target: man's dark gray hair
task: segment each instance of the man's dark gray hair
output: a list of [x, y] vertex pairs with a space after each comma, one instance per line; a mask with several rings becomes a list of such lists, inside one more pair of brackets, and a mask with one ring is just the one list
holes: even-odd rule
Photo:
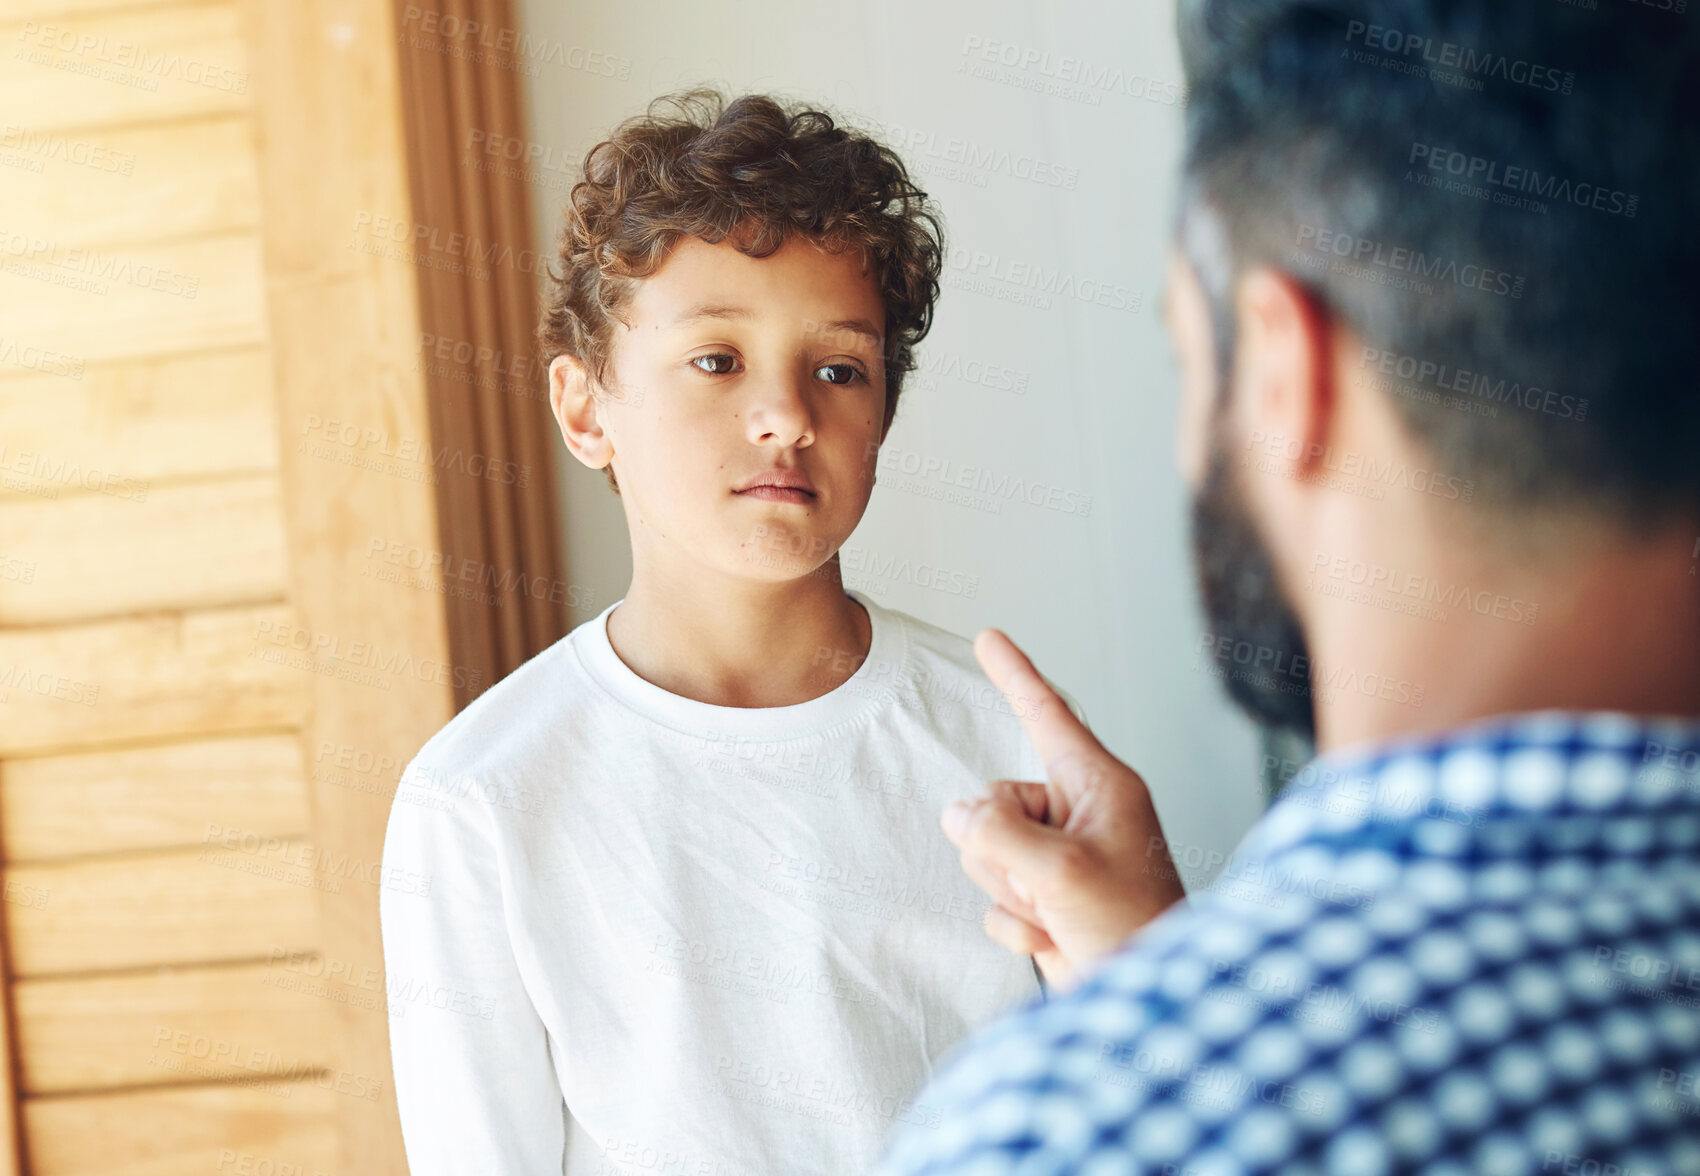
[[1232, 326], [1227, 284], [1252, 264], [1285, 270], [1366, 343], [1359, 362], [1397, 402], [1403, 420], [1433, 450], [1437, 470], [1475, 483], [1477, 499], [1514, 514], [1587, 512], [1651, 526], [1700, 512], [1700, 392], [1695, 386], [1700, 330], [1700, 144], [1700, 12], [1676, 12], [1680, 0], [1397, 0], [1374, 4], [1318, 0], [1181, 0], [1180, 35], [1189, 89], [1180, 245], [1209, 237], [1188, 220], [1216, 220], [1225, 260], [1193, 259], [1223, 325]]

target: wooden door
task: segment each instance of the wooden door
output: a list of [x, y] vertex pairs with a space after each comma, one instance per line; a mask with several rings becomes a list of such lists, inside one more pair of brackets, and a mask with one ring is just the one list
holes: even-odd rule
[[[453, 135], [468, 117], [516, 133], [512, 74], [466, 66], [451, 44], [408, 36], [420, 6], [347, 2], [10, 0], [0, 6], [0, 607], [0, 877], [5, 1016], [0, 1023], [0, 1171], [52, 1176], [179, 1176], [183, 1173], [403, 1173], [389, 1068], [387, 988], [376, 931], [379, 888], [423, 895], [432, 880], [382, 874], [382, 833], [400, 766], [460, 705], [566, 629], [559, 586], [546, 413], [535, 385], [488, 377], [492, 354], [528, 354], [536, 275], [501, 267], [447, 271], [417, 226], [528, 246], [524, 189], [461, 166]], [[504, 5], [466, 5], [459, 18], [512, 24]], [[445, 583], [444, 566], [474, 569], [477, 595]], [[453, 100], [427, 111], [419, 87]]]

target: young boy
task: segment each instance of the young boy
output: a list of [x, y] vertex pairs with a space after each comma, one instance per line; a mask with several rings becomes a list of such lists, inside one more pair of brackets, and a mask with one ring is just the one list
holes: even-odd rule
[[390, 1021], [396, 1092], [413, 1175], [639, 1173], [722, 1176], [865, 1172], [898, 1122], [931, 1123], [932, 1109], [911, 1099], [946, 1051], [977, 1025], [1040, 994], [1036, 970], [982, 933], [985, 904], [937, 824], [943, 806], [1000, 778], [1045, 778], [1011, 708], [979, 672], [967, 641], [843, 588], [836, 553], [862, 517], [912, 349], [930, 325], [942, 257], [938, 224], [892, 152], [815, 111], [693, 92], [624, 125], [589, 154], [569, 206], [540, 341], [550, 359], [552, 404], [568, 449], [616, 486], [630, 530], [634, 572], [626, 595], [481, 696], [427, 743], [405, 773], [389, 821], [383, 864], [429, 875], [431, 896], [381, 904], [388, 983], [445, 995]]

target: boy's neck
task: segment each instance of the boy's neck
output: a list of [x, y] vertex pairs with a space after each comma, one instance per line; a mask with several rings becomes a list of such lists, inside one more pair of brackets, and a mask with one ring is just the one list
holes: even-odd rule
[[713, 705], [744, 708], [794, 705], [830, 692], [853, 674], [871, 649], [871, 620], [865, 610], [845, 594], [836, 556], [814, 573], [789, 582], [765, 583], [722, 576], [699, 569], [686, 573], [637, 568], [624, 599], [607, 618], [608, 638], [618, 658], [641, 678], [673, 694]]

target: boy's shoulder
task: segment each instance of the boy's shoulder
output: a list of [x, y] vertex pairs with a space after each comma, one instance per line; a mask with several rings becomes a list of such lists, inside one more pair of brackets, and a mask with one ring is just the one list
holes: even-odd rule
[[[970, 689], [983, 696], [985, 704], [996, 702], [1002, 696], [986, 676], [974, 653], [972, 639], [897, 609], [879, 605], [864, 594], [858, 593], [857, 598], [882, 609], [889, 621], [904, 630], [918, 685], [924, 690], [931, 686], [954, 686], [957, 690]], [[1082, 708], [1070, 693], [1046, 677], [1047, 682], [1083, 724], [1086, 720]], [[1010, 714], [1018, 713], [999, 702], [997, 709]]]
[[564, 718], [581, 709], [595, 688], [580, 667], [574, 645], [575, 629], [540, 651], [469, 703], [424, 743], [409, 766], [409, 772], [427, 771], [460, 777], [493, 778], [508, 776], [545, 757], [558, 741]]

